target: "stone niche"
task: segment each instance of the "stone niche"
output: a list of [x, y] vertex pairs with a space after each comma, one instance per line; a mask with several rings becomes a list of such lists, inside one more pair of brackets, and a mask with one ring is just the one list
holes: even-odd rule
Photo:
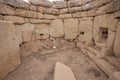
[[20, 64], [20, 60], [19, 47], [19, 42], [17, 37], [16, 36], [16, 31], [14, 26], [12, 22], [6, 21], [0, 21], [0, 80], [4, 78], [8, 73], [12, 71]]
[[91, 17], [89, 18], [81, 18], [80, 20], [79, 29], [79, 33], [78, 40], [84, 42], [91, 42], [93, 37], [93, 32], [92, 34], [93, 28], [93, 18]]
[[94, 27], [93, 31], [94, 39], [96, 43], [102, 43], [108, 46], [108, 47], [112, 47], [113, 45], [113, 43], [115, 35], [115, 31], [117, 30], [118, 20], [113, 17], [112, 15], [106, 14], [104, 15], [103, 15], [95, 17], [94, 22]]
[[107, 42], [108, 36], [108, 28], [106, 28], [100, 27], [99, 30], [99, 40], [102, 44], [103, 43]]

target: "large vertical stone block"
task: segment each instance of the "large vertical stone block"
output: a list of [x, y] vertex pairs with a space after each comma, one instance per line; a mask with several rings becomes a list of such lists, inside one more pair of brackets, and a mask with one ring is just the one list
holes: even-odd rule
[[37, 24], [33, 25], [35, 26], [35, 35], [36, 39], [48, 39], [49, 37], [49, 28], [47, 24]]
[[50, 36], [55, 37], [60, 37], [64, 36], [64, 28], [63, 23], [61, 19], [55, 19], [57, 20], [53, 20], [50, 27]]
[[91, 17], [89, 18], [82, 18], [80, 19], [79, 30], [79, 34], [80, 34], [78, 38], [80, 42], [81, 41], [91, 42], [93, 37], [93, 32], [92, 34], [93, 28], [93, 20], [92, 22], [93, 18]]
[[19, 43], [18, 39], [15, 34], [15, 28], [12, 22], [6, 21], [0, 21], [0, 80], [4, 78], [7, 74], [13, 70], [20, 64], [20, 60], [19, 47]]
[[120, 21], [119, 23], [116, 34], [115, 39], [114, 48], [114, 52], [117, 57], [120, 57]]
[[23, 40], [22, 42], [22, 34], [21, 29], [22, 31], [22, 26], [20, 25], [15, 25], [16, 31], [16, 35], [18, 39], [20, 45], [21, 43], [22, 45]]
[[32, 35], [34, 31], [34, 25], [29, 23], [26, 23], [22, 25], [22, 34], [23, 42], [28, 42], [32, 40]]
[[64, 20], [64, 24], [65, 30], [64, 28], [65, 34], [65, 39], [72, 39], [73, 40], [74, 38], [75, 40], [78, 34], [78, 19], [68, 18], [70, 19], [66, 19]]

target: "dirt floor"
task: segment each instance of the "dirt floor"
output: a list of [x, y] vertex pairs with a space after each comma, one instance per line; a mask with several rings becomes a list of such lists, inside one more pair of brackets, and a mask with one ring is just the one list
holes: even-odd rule
[[[80, 50], [76, 48], [71, 48], [73, 49], [64, 49], [60, 50], [56, 49], [48, 49], [40, 50], [39, 53], [32, 53], [26, 56], [22, 56], [22, 64], [15, 70], [8, 75], [4, 80], [54, 80], [53, 78], [55, 65], [57, 61], [58, 61], [65, 64], [71, 68], [76, 78], [76, 80], [108, 80], [107, 76], [90, 60], [87, 57], [82, 54]], [[27, 55], [27, 52], [26, 53]]]

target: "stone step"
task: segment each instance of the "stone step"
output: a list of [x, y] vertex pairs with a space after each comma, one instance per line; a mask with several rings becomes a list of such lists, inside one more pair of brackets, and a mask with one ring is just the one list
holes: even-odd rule
[[100, 55], [101, 53], [101, 49], [95, 46], [93, 47], [87, 47], [88, 50], [96, 55]]
[[87, 56], [92, 60], [94, 60], [95, 56], [96, 55], [91, 52], [92, 51], [86, 50]]
[[106, 75], [111, 76], [113, 72], [116, 72], [117, 71], [115, 67], [114, 67], [109, 63], [106, 61], [102, 59], [96, 59], [95, 62], [100, 69], [104, 72], [105, 72]]
[[100, 48], [106, 48], [107, 46], [105, 44], [101, 43], [96, 43], [96, 46]]
[[59, 51], [58, 49], [45, 49], [41, 51], [40, 50], [39, 54], [48, 54], [53, 53]]
[[115, 57], [107, 57], [107, 61], [115, 67], [120, 71], [120, 64], [119, 60]]

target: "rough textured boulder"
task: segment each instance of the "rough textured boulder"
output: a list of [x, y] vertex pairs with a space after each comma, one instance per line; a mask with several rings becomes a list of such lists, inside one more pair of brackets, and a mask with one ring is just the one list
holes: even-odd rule
[[65, 31], [64, 29], [65, 32], [65, 39], [72, 39], [70, 40], [76, 39], [76, 38], [78, 34], [78, 19], [68, 18], [70, 19], [66, 19], [65, 18], [64, 23]]
[[37, 24], [33, 25], [35, 26], [35, 35], [36, 39], [48, 39], [49, 37], [49, 28], [47, 24]]
[[63, 23], [61, 19], [55, 19], [57, 20], [53, 20], [50, 27], [50, 36], [55, 37], [62, 37], [64, 34], [64, 28]]
[[55, 67], [54, 80], [76, 80], [74, 75], [71, 69], [67, 66], [59, 62], [57, 62]]
[[23, 42], [28, 42], [32, 40], [32, 36], [34, 29], [34, 25], [29, 23], [26, 23], [22, 25], [22, 34]]
[[115, 38], [114, 49], [115, 55], [118, 57], [120, 57], [120, 24], [119, 22], [119, 26], [118, 26]]
[[18, 39], [15, 34], [15, 28], [12, 22], [4, 21], [0, 21], [0, 80], [5, 77], [8, 73], [15, 69], [20, 63], [20, 59], [19, 48], [19, 44]]

